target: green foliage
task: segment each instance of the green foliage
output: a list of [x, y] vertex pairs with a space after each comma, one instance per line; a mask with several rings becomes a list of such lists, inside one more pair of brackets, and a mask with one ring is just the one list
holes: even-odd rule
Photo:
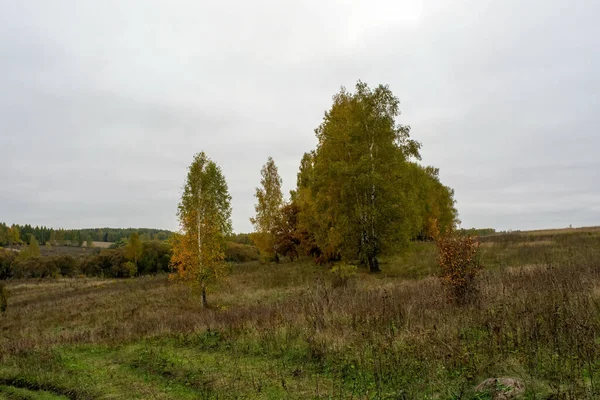
[[300, 209], [297, 203], [293, 201], [292, 202], [281, 207], [280, 212], [280, 217], [273, 228], [274, 247], [276, 252], [285, 256], [292, 260], [299, 258], [299, 249], [303, 239], [302, 234], [299, 228], [299, 215]]
[[123, 249], [106, 249], [95, 255], [87, 257], [81, 262], [80, 267], [81, 273], [87, 276], [102, 276], [113, 277], [115, 273], [120, 273], [121, 269], [121, 265], [127, 262], [127, 260]]
[[17, 279], [40, 278], [55, 278], [60, 276], [60, 271], [57, 265], [52, 260], [45, 258], [34, 257], [25, 259], [19, 257], [11, 266], [12, 277]]
[[0, 251], [0, 280], [12, 278], [22, 279], [24, 278], [75, 277], [81, 274], [88, 276], [111, 277], [127, 277], [139, 274], [143, 275], [150, 274], [166, 273], [170, 270], [169, 266], [171, 255], [171, 249], [165, 242], [143, 242], [143, 250], [138, 261], [138, 265], [135, 270], [129, 265], [125, 265], [128, 261], [124, 249], [110, 249], [102, 250], [98, 253], [78, 258], [66, 254], [35, 257], [25, 259], [17, 258], [16, 253], [11, 251]]
[[357, 271], [357, 266], [353, 265], [342, 262], [335, 264], [331, 269], [334, 279], [332, 283], [334, 287], [347, 287], [350, 280], [355, 276]]
[[75, 237], [75, 240], [77, 247], [82, 247], [84, 242], [83, 237], [81, 234], [82, 233], [77, 233]]
[[[19, 226], [14, 224], [8, 229], [6, 236], [6, 240], [7, 240], [6, 244], [11, 245], [19, 244], [23, 243], [27, 236], [26, 236], [22, 240], [21, 234], [21, 230]], [[25, 236], [28, 233], [24, 233]]]
[[220, 167], [203, 152], [195, 155], [192, 163], [189, 168], [177, 214], [180, 222], [181, 232], [173, 237], [173, 252], [171, 263], [176, 272], [173, 276], [200, 290], [202, 297], [202, 305], [207, 306], [206, 293], [207, 285], [219, 280], [226, 272], [226, 267], [223, 261], [225, 257], [224, 249], [225, 245], [225, 238], [232, 234], [231, 221], [231, 198], [225, 178]]
[[343, 89], [333, 97], [333, 106], [325, 115], [323, 122], [316, 130], [318, 145], [314, 155], [303, 158], [303, 164], [299, 179], [300, 184], [308, 185], [308, 199], [304, 203], [312, 203], [312, 210], [302, 210], [306, 214], [319, 247], [328, 257], [335, 258], [338, 254], [349, 260], [357, 259], [374, 271], [379, 271], [377, 257], [382, 250], [406, 246], [411, 234], [410, 216], [414, 208], [410, 198], [404, 189], [410, 183], [407, 174], [409, 157], [419, 157], [420, 144], [410, 139], [408, 126], [397, 125], [395, 120], [399, 113], [399, 101], [386, 86], [381, 85], [372, 89], [359, 80], [354, 94]]
[[29, 240], [29, 249], [30, 255], [36, 257], [40, 255], [40, 248], [37, 240], [34, 235], [30, 235]]
[[310, 254], [320, 263], [340, 260], [355, 261], [368, 266], [371, 271], [379, 271], [378, 256], [383, 253], [394, 254], [407, 249], [410, 239], [432, 240], [434, 227], [443, 233], [452, 231], [458, 221], [453, 190], [440, 182], [438, 168], [424, 167], [410, 160], [419, 158], [420, 144], [410, 138], [410, 127], [397, 124], [395, 119], [400, 115], [399, 102], [387, 86], [380, 85], [372, 89], [359, 80], [353, 94], [343, 89], [334, 96], [332, 108], [326, 113], [322, 123], [316, 130], [318, 144], [316, 150], [303, 154], [297, 178], [297, 188], [291, 192], [291, 203], [294, 207], [292, 219], [282, 221], [276, 242], [283, 248], [301, 254]]
[[128, 261], [120, 265], [116, 265], [111, 268], [112, 273], [113, 277], [122, 278], [134, 277], [137, 272], [137, 267], [135, 263], [130, 261]]
[[43, 226], [37, 226], [33, 227], [28, 224], [22, 226], [14, 224], [9, 228], [5, 223], [0, 223], [0, 246], [7, 245], [17, 245], [25, 242], [29, 242], [29, 236], [33, 235], [40, 244], [80, 246], [86, 241], [111, 242], [117, 242], [123, 240], [127, 240], [132, 233], [137, 233], [146, 240], [157, 240], [166, 241], [173, 233], [165, 230], [144, 228], [138, 229], [129, 228], [125, 229], [113, 228], [103, 228], [72, 230], [62, 229], [54, 229]]
[[0, 225], [0, 247], [1, 247], [8, 244], [8, 228], [5, 223], [1, 222]]
[[242, 263], [260, 260], [260, 253], [257, 247], [250, 245], [242, 244], [228, 241], [225, 253], [225, 261], [231, 262]]
[[[213, 218], [221, 239], [232, 233], [231, 220], [231, 199], [225, 178], [220, 167], [202, 152], [194, 156], [194, 160], [189, 168], [187, 178], [178, 211], [181, 226], [184, 231], [194, 231], [199, 234], [198, 229], [201, 229], [203, 224], [208, 224], [203, 219]], [[195, 217], [190, 222], [186, 221], [189, 216]], [[201, 225], [196, 224], [199, 220]]]
[[278, 170], [273, 159], [269, 157], [266, 163], [261, 170], [261, 187], [256, 189], [255, 195], [257, 202], [255, 206], [256, 216], [250, 219], [255, 229], [256, 233], [252, 235], [252, 239], [263, 255], [270, 256], [274, 256], [276, 261], [278, 261], [278, 256], [277, 247], [275, 241], [275, 233], [276, 227], [280, 224], [281, 214], [281, 208], [283, 204], [283, 197], [281, 187], [282, 181], [278, 173]]
[[245, 233], [233, 233], [235, 234], [228, 235], [226, 238], [227, 241], [230, 242], [247, 245], [253, 245], [253, 243], [251, 239], [251, 234]]
[[156, 241], [150, 241], [142, 242], [141, 251], [141, 255], [137, 262], [138, 272], [139, 275], [156, 274], [163, 272], [167, 272], [171, 269], [169, 265], [172, 253], [171, 247], [168, 243], [154, 240]]
[[432, 240], [437, 232], [444, 235], [453, 231], [458, 221], [458, 213], [455, 207], [454, 193], [453, 189], [443, 185], [439, 180], [439, 169], [432, 167], [424, 167], [415, 163], [409, 163], [410, 183], [413, 194], [413, 202], [415, 206], [414, 221], [414, 228], [412, 236], [421, 240]]
[[[74, 252], [73, 255], [57, 253], [37, 257], [33, 256], [24, 257], [15, 251], [0, 248], [0, 281], [12, 278], [21, 279], [27, 278], [68, 277], [75, 277], [81, 274], [88, 276], [109, 277], [128, 277], [134, 274], [144, 275], [170, 272], [170, 263], [172, 252], [169, 243], [158, 241], [141, 242], [141, 249], [137, 263], [137, 271], [131, 272], [133, 268], [122, 266], [129, 260], [125, 247], [113, 249], [100, 249], [91, 254]], [[27, 247], [21, 251], [27, 253]]]
[[125, 248], [125, 254], [127, 259], [137, 265], [137, 262], [140, 257], [142, 253], [142, 243], [139, 236], [137, 232], [133, 232], [130, 237]]
[[19, 258], [22, 260], [26, 260], [35, 257], [39, 257], [40, 255], [40, 248], [38, 243], [35, 237], [31, 234], [30, 233], [29, 240], [29, 244], [19, 252]]
[[123, 248], [127, 245], [128, 241], [124, 239], [122, 239], [113, 243], [108, 247], [112, 249]]
[[71, 256], [67, 255], [56, 255], [42, 258], [42, 262], [46, 264], [46, 269], [54, 271], [61, 276], [66, 277], [76, 277], [79, 273], [79, 264], [78, 260]]
[[11, 278], [13, 274], [12, 266], [15, 262], [17, 258], [17, 253], [9, 250], [5, 250], [0, 248], [0, 280], [5, 280]]

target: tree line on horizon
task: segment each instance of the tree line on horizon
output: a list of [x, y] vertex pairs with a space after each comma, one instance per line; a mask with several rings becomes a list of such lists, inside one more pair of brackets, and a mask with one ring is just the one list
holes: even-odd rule
[[0, 280], [11, 279], [72, 277], [78, 276], [124, 278], [142, 275], [170, 272], [171, 247], [167, 241], [160, 241], [156, 240], [142, 241], [139, 234], [133, 232], [126, 242], [116, 242], [114, 248], [104, 249], [94, 249], [90, 251], [73, 253], [62, 251], [55, 252], [51, 249], [44, 255], [35, 237], [31, 235], [29, 243], [18, 251], [0, 248]]
[[146, 228], [128, 228], [124, 229], [120, 228], [107, 228], [73, 229], [56, 229], [43, 226], [32, 226], [28, 224], [22, 225], [16, 224], [8, 225], [4, 222], [0, 222], [0, 246], [7, 246], [29, 244], [32, 235], [40, 245], [80, 246], [88, 242], [108, 242], [112, 243], [126, 241], [134, 233], [139, 234], [142, 241], [149, 241], [154, 240], [163, 241], [167, 240], [172, 236], [173, 232], [167, 230]]

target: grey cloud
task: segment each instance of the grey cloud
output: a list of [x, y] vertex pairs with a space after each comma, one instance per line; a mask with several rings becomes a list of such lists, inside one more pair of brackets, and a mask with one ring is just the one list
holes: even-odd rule
[[401, 123], [412, 125], [414, 137], [423, 143], [423, 162], [440, 167], [443, 182], [455, 189], [463, 225], [518, 229], [600, 224], [598, 170], [600, 84], [599, 27], [596, 20], [600, 6], [594, 0], [506, 1], [457, 0], [447, 1], [340, 0], [292, 2], [261, 0], [256, 2], [162, 1], [0, 1], [0, 181], [0, 220], [68, 227], [101, 226], [149, 226], [176, 229], [175, 209], [188, 165], [194, 153], [203, 150], [223, 167], [233, 199], [235, 230], [248, 231], [261, 166], [271, 154], [279, 166], [286, 192], [294, 186], [299, 159], [316, 144], [313, 132], [340, 86], [352, 87], [358, 78], [371, 84], [388, 83], [402, 101]]

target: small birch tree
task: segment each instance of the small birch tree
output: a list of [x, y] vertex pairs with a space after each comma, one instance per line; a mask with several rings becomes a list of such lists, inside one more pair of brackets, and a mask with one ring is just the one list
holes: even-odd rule
[[[137, 266], [138, 261], [142, 254], [142, 243], [139, 236], [138, 232], [133, 232], [130, 236], [126, 246], [125, 247], [125, 255], [127, 259], [132, 262]], [[93, 246], [88, 246], [91, 247]]]
[[203, 306], [207, 307], [207, 286], [222, 277], [227, 269], [224, 260], [224, 238], [232, 232], [230, 197], [227, 185], [221, 169], [202, 152], [195, 155], [192, 163], [189, 168], [177, 214], [180, 222], [180, 232], [172, 237], [173, 253], [171, 260], [172, 268], [176, 271], [172, 276], [187, 283], [200, 292]]
[[275, 240], [275, 232], [281, 217], [281, 211], [283, 204], [283, 198], [281, 186], [282, 182], [273, 158], [269, 157], [266, 163], [261, 170], [261, 187], [256, 189], [255, 195], [257, 202], [255, 206], [256, 216], [250, 219], [255, 228], [254, 241], [259, 249], [263, 254], [274, 255], [276, 261], [279, 261]]

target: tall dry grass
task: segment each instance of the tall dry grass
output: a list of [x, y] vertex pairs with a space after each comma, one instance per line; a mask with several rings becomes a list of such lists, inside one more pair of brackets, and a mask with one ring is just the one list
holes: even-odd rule
[[[171, 284], [165, 277], [147, 277], [125, 280], [74, 279], [12, 282], [8, 285], [9, 307], [4, 317], [0, 317], [0, 362], [18, 358], [35, 351], [58, 345], [87, 344], [115, 345], [150, 338], [174, 337], [184, 345], [201, 346], [208, 331], [213, 335], [212, 349], [235, 354], [258, 355], [284, 359], [299, 365], [310, 365], [313, 371], [326, 374], [339, 384], [339, 392], [361, 397], [369, 393], [376, 397], [417, 398], [424, 394], [451, 393], [462, 399], [477, 382], [488, 377], [509, 375], [524, 380], [531, 390], [546, 393], [544, 398], [571, 399], [599, 398], [600, 394], [600, 259], [584, 238], [578, 253], [562, 264], [541, 259], [524, 267], [498, 268], [484, 271], [478, 279], [478, 299], [470, 305], [448, 304], [443, 286], [435, 276], [413, 281], [358, 272], [343, 286], [331, 284], [336, 277], [326, 270], [307, 263], [272, 265], [249, 264], [236, 267], [230, 279], [210, 294], [213, 308], [205, 310], [186, 288]], [[570, 254], [569, 242], [566, 238], [560, 254]]]

